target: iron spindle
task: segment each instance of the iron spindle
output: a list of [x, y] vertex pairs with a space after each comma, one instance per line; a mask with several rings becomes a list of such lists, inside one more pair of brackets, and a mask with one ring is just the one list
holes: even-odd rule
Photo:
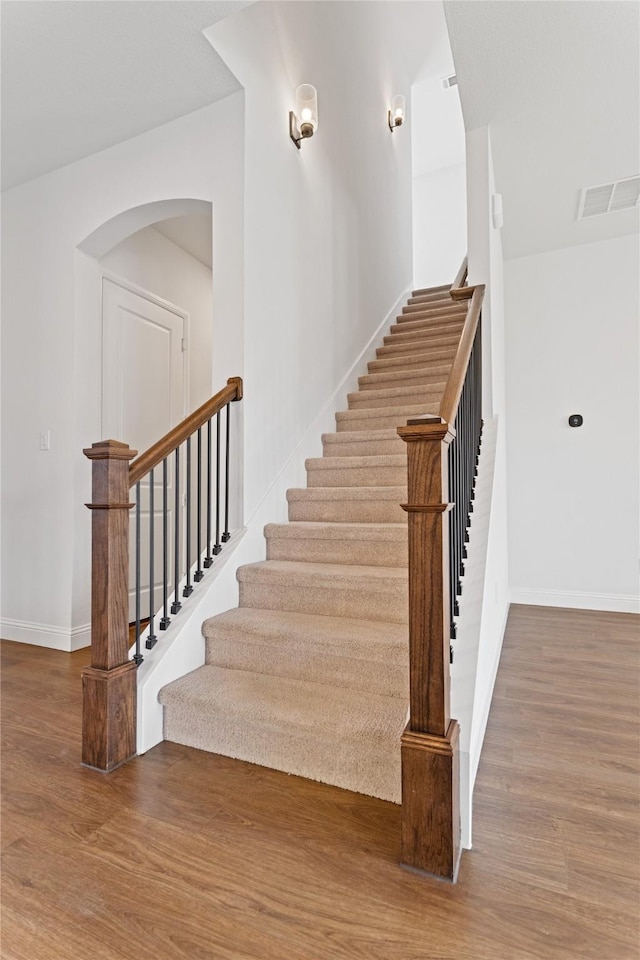
[[193, 587], [191, 583], [191, 437], [186, 440], [186, 527], [186, 582], [183, 592], [183, 597], [189, 597], [193, 592]]
[[220, 457], [221, 415], [219, 410], [216, 416], [216, 528], [215, 545], [213, 551], [215, 555], [219, 554], [222, 548], [220, 542]]
[[149, 515], [150, 521], [149, 540], [149, 631], [145, 645], [147, 649], [152, 649], [158, 640], [155, 634], [155, 595], [154, 582], [155, 572], [154, 567], [155, 559], [154, 555], [155, 545], [155, 514], [154, 499], [155, 495], [154, 484], [154, 471], [152, 468], [149, 475]]
[[168, 615], [168, 506], [168, 468], [167, 457], [163, 461], [163, 616], [160, 621], [159, 628], [163, 630], [167, 629], [171, 621]]
[[140, 482], [136, 483], [135, 522], [135, 652], [133, 659], [138, 667], [143, 661], [143, 657], [140, 651], [140, 625], [141, 621], [140, 612], [140, 537], [141, 504]]
[[202, 569], [201, 521], [202, 519], [202, 500], [201, 491], [202, 469], [202, 445], [201, 428], [198, 428], [197, 435], [197, 523], [196, 531], [197, 545], [197, 568], [194, 577], [194, 582], [199, 582], [203, 579], [204, 573]]
[[229, 524], [229, 488], [230, 466], [230, 404], [226, 403], [226, 426], [225, 449], [225, 529], [222, 535], [222, 542], [226, 542], [230, 539]]
[[212, 435], [211, 418], [207, 422], [207, 503], [206, 526], [207, 541], [206, 554], [203, 566], [208, 569], [213, 564], [213, 560], [211, 546], [211, 485], [212, 479], [211, 475], [212, 465], [212, 453], [211, 449], [212, 441]]
[[174, 466], [175, 474], [174, 479], [175, 493], [174, 510], [175, 514], [174, 519], [174, 601], [171, 606], [171, 612], [174, 616], [181, 610], [181, 604], [179, 597], [180, 565], [180, 514], [181, 510], [180, 499], [180, 451], [179, 447], [175, 451], [175, 462]]

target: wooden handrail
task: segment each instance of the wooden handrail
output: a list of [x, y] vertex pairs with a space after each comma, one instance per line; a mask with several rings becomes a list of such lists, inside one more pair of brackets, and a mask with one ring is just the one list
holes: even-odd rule
[[466, 255], [450, 289], [450, 296], [454, 299], [466, 299], [469, 295], [468, 291], [469, 289], [466, 285], [468, 273], [468, 259]]
[[129, 488], [133, 486], [174, 451], [203, 425], [222, 409], [229, 402], [242, 399], [243, 393], [243, 385], [241, 377], [234, 377], [227, 380], [227, 385], [137, 458], [131, 464], [129, 470]]
[[468, 289], [472, 291], [470, 304], [467, 313], [463, 330], [440, 405], [439, 415], [445, 423], [453, 425], [455, 420], [478, 324], [484, 296], [485, 285], [478, 285]]

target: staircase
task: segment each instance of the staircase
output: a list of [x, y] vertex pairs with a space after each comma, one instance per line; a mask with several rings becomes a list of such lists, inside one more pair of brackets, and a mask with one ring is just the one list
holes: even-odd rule
[[396, 430], [410, 418], [437, 413], [462, 331], [467, 304], [452, 301], [448, 286], [415, 291], [359, 383], [358, 391], [348, 395], [348, 410], [336, 414], [336, 432], [323, 435], [323, 457], [306, 461], [307, 487], [287, 492], [289, 523], [266, 525], [267, 560], [239, 568], [240, 606], [205, 622], [206, 665], [163, 688], [165, 739], [321, 781], [398, 803], [401, 798], [400, 739], [408, 717], [408, 637], [407, 516], [400, 506], [407, 498], [407, 452]]

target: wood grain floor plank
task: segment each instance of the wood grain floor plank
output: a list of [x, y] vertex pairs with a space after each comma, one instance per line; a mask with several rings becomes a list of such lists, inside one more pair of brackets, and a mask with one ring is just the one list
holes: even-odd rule
[[431, 880], [398, 868], [400, 813], [395, 805], [166, 742], [107, 776], [80, 767], [80, 672], [87, 659], [86, 650], [73, 655], [2, 642], [3, 778], [2, 960], [429, 960], [640, 960], [639, 928], [640, 852], [638, 825], [638, 617], [518, 606], [512, 608], [475, 793], [474, 850], [464, 853], [457, 887]]

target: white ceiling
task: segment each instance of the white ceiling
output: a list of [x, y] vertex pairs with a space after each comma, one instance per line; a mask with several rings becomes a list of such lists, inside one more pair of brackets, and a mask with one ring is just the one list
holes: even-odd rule
[[248, 5], [249, 0], [166, 0], [162, 2], [98, 0], [3, 0], [0, 6], [1, 28], [2, 112], [2, 182], [3, 190], [106, 148], [225, 97], [239, 89], [237, 81], [203, 36], [203, 30], [236, 10]]
[[153, 228], [194, 257], [210, 269], [212, 269], [212, 216], [191, 215], [166, 219], [153, 224]]
[[467, 130], [490, 124], [497, 191], [503, 194], [504, 209], [503, 248], [506, 257], [516, 257], [561, 247], [607, 239], [638, 231], [638, 211], [624, 211], [584, 221], [576, 222], [580, 189], [640, 173], [640, 64], [638, 53], [640, 30], [640, 6], [635, 2], [611, 0], [557, 0], [553, 2], [484, 0], [446, 0], [445, 8]]

